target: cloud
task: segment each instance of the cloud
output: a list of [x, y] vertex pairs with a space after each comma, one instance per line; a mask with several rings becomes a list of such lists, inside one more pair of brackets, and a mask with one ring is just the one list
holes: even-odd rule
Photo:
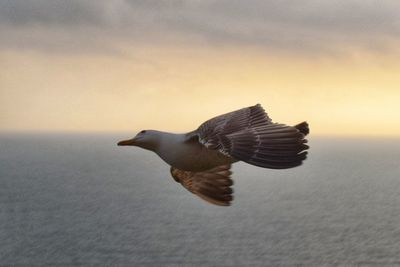
[[250, 1], [238, 0], [156, 1], [120, 0], [108, 1], [72, 0], [68, 1], [56, 0], [0, 0], [0, 46], [9, 49], [29, 49], [80, 52], [115, 50], [119, 41], [130, 44], [145, 43], [167, 44], [198, 43], [209, 45], [257, 46], [263, 49], [277, 49], [293, 52], [309, 52], [326, 53], [337, 50], [340, 46], [366, 49], [373, 51], [389, 48], [390, 44], [400, 39], [400, 18], [398, 14], [400, 2], [392, 0], [383, 1], [375, 0], [322, 1], [318, 0], [274, 0], [266, 1], [256, 0]]

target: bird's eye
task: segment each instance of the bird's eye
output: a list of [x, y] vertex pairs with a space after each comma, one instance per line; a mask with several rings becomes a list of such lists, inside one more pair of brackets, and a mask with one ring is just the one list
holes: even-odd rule
[[146, 130], [143, 130], [139, 133], [143, 134], [146, 133]]

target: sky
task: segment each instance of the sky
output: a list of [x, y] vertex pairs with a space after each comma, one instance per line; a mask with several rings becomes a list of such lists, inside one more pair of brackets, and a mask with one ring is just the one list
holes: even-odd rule
[[269, 1], [207, 0], [180, 1], [80, 0], [0, 0], [0, 131], [134, 132], [144, 129], [155, 129], [177, 132], [191, 131], [213, 116], [260, 103], [275, 123], [295, 124], [305, 120], [309, 122], [312, 134], [318, 135], [363, 136], [400, 136], [400, 1], [345, 0], [273, 0]]

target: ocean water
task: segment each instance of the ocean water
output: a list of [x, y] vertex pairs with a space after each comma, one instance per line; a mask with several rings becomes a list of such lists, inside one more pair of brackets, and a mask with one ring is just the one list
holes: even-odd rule
[[288, 170], [270, 170], [239, 163], [233, 165], [235, 198], [232, 207], [219, 207], [208, 204], [186, 191], [169, 176], [169, 167], [154, 154], [134, 147], [117, 147], [115, 142], [128, 136], [123, 135], [3, 134], [0, 138], [0, 266], [400, 266], [400, 139], [322, 139], [310, 138], [310, 155], [303, 166]]

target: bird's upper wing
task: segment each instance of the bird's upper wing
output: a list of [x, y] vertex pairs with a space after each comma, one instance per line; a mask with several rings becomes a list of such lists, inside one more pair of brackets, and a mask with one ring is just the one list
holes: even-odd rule
[[259, 126], [272, 124], [272, 122], [260, 104], [253, 106], [244, 108], [218, 116], [208, 120], [199, 126], [199, 127], [195, 132], [198, 136], [201, 143], [210, 149], [217, 149], [228, 154], [229, 150], [225, 138], [228, 135], [242, 130]]
[[230, 177], [231, 173], [230, 169], [231, 165], [229, 164], [227, 165], [222, 165], [206, 171], [200, 172], [193, 172], [180, 170], [173, 167], [171, 167], [170, 171], [172, 176], [176, 182], [181, 183], [187, 190], [201, 198], [206, 201], [213, 204], [221, 206], [229, 206], [233, 198], [232, 194], [233, 192], [232, 188], [233, 182]]
[[289, 168], [297, 166], [306, 158], [306, 152], [304, 150], [308, 149], [304, 137], [308, 132], [308, 123], [299, 124], [303, 128], [288, 126], [283, 124], [273, 123], [264, 110], [258, 103], [257, 105], [237, 110], [211, 119], [205, 122], [196, 130], [188, 135], [188, 141], [197, 136], [199, 142], [209, 149], [217, 150], [224, 154], [254, 165], [267, 168], [280, 169]]

